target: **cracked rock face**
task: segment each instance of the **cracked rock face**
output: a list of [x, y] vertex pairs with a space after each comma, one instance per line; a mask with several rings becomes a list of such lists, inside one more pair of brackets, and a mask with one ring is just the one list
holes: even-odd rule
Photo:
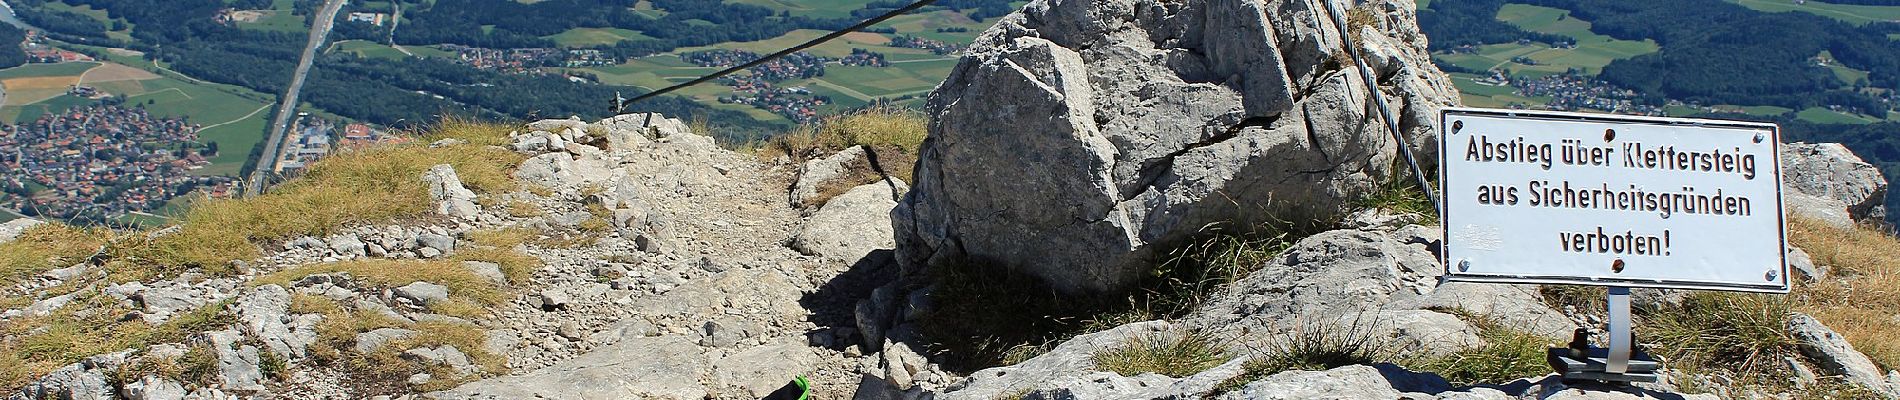
[[[1366, 82], [1335, 59], [1341, 51], [1339, 31], [1319, 3], [1299, 0], [1037, 0], [982, 34], [950, 76], [928, 99], [930, 133], [917, 168], [915, 188], [892, 214], [901, 259], [907, 271], [962, 262], [1001, 264], [1040, 277], [1066, 292], [1122, 291], [1141, 276], [1157, 248], [1184, 239], [1217, 222], [1242, 227], [1265, 221], [1307, 222], [1337, 218], [1346, 203], [1392, 172], [1398, 146], [1369, 102]], [[1388, 0], [1361, 4], [1383, 18], [1355, 26], [1386, 99], [1414, 149], [1430, 147], [1436, 110], [1457, 100], [1447, 78], [1427, 61], [1424, 39], [1414, 24], [1412, 2]]]

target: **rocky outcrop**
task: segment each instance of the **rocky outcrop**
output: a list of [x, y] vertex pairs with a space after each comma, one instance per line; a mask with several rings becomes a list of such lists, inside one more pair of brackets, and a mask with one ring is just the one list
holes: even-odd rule
[[1839, 227], [1849, 227], [1858, 222], [1882, 222], [1886, 215], [1885, 205], [1888, 185], [1877, 168], [1865, 162], [1839, 143], [1790, 143], [1782, 145], [1780, 151], [1784, 204], [1790, 213], [1817, 219]]
[[[909, 270], [965, 262], [1000, 263], [1039, 277], [1066, 292], [1123, 290], [1145, 271], [1155, 248], [1194, 236], [1215, 222], [1242, 229], [1267, 218], [1298, 223], [1335, 218], [1347, 202], [1389, 174], [1397, 145], [1368, 104], [1368, 83], [1333, 59], [1342, 50], [1337, 28], [1313, 2], [1245, 0], [1146, 1], [1142, 0], [1078, 1], [1039, 0], [1008, 16], [980, 36], [947, 80], [928, 97], [929, 136], [916, 169], [915, 188], [893, 213], [899, 258]], [[1428, 150], [1437, 109], [1456, 100], [1447, 78], [1427, 61], [1422, 37], [1413, 23], [1413, 2], [1390, 0], [1361, 5], [1382, 18], [1349, 28], [1361, 36], [1388, 98], [1413, 146]]]

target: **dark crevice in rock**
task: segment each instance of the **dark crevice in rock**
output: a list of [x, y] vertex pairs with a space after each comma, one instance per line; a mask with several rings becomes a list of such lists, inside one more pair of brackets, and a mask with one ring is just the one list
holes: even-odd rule
[[1196, 142], [1188, 144], [1182, 148], [1163, 156], [1146, 160], [1138, 171], [1136, 184], [1130, 186], [1122, 192], [1122, 200], [1129, 200], [1142, 193], [1142, 189], [1150, 186], [1172, 167], [1175, 158], [1194, 150], [1218, 144], [1234, 138], [1243, 130], [1250, 127], [1259, 127], [1264, 128], [1270, 126], [1278, 120], [1280, 115], [1274, 116], [1258, 116], [1248, 117], [1221, 130], [1215, 132], [1212, 136]]

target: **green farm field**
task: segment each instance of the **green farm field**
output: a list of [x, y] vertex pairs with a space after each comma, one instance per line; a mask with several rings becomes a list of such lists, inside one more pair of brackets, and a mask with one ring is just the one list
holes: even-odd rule
[[554, 41], [559, 45], [565, 47], [591, 47], [605, 45], [611, 45], [626, 40], [650, 40], [654, 38], [633, 30], [614, 28], [576, 28], [554, 35], [544, 37]]
[[383, 44], [360, 40], [345, 40], [332, 43], [327, 51], [336, 52], [351, 53], [363, 58], [376, 58], [394, 60], [399, 60], [409, 58], [409, 56], [394, 48]]
[[1855, 25], [1864, 25], [1872, 22], [1900, 20], [1900, 6], [1886, 6], [1835, 4], [1814, 0], [1809, 0], [1799, 3], [1789, 0], [1727, 0], [1739, 5], [1763, 12], [1804, 12], [1832, 18]]

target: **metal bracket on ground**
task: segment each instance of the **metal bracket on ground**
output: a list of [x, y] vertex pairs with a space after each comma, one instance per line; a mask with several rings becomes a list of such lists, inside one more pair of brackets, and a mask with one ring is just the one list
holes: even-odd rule
[[1566, 380], [1586, 380], [1621, 383], [1634, 382], [1657, 382], [1656, 371], [1660, 370], [1662, 364], [1634, 346], [1635, 341], [1631, 329], [1632, 322], [1630, 312], [1631, 303], [1629, 287], [1611, 287], [1608, 295], [1609, 327], [1609, 348], [1591, 347], [1587, 330], [1577, 329], [1568, 347], [1547, 350], [1547, 360], [1551, 367]]

